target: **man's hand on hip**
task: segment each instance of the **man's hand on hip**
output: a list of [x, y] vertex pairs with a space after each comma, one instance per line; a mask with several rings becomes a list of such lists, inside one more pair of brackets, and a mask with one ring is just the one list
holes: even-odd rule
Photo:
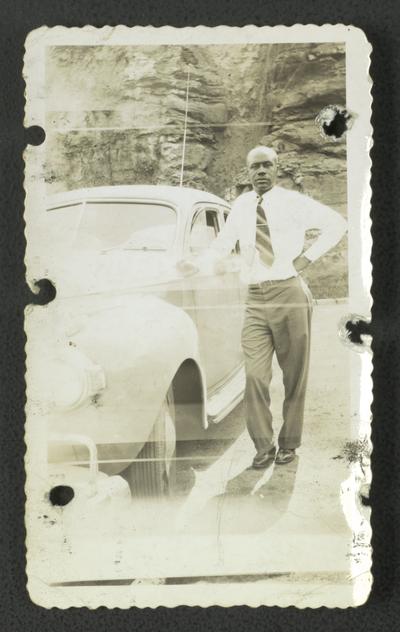
[[305, 256], [301, 255], [294, 259], [293, 264], [297, 272], [301, 272], [302, 271], [311, 263], [309, 259]]

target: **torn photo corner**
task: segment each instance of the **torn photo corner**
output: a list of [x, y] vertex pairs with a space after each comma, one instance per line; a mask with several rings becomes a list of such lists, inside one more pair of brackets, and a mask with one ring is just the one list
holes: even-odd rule
[[28, 590], [32, 601], [44, 607], [248, 606], [345, 607], [364, 604], [371, 590], [370, 467], [371, 372], [370, 327], [370, 149], [372, 144], [370, 46], [363, 32], [349, 25], [177, 29], [170, 27], [40, 28], [27, 36], [25, 60], [26, 104], [25, 125], [44, 129], [44, 143], [25, 150], [26, 282], [53, 287], [52, 302], [26, 308], [26, 532]]

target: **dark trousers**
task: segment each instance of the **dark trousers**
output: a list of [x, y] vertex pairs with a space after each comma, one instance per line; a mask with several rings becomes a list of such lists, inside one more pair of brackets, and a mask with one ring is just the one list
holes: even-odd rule
[[245, 359], [246, 383], [244, 402], [248, 430], [258, 453], [270, 451], [273, 447], [273, 430], [269, 388], [272, 376], [272, 359], [275, 352], [282, 371], [285, 394], [282, 413], [283, 421], [278, 440], [279, 447], [286, 449], [296, 448], [300, 445], [303, 425], [305, 399], [309, 364], [312, 299], [310, 292], [299, 276], [283, 281], [271, 281], [249, 286], [245, 317], [242, 333], [242, 343]]

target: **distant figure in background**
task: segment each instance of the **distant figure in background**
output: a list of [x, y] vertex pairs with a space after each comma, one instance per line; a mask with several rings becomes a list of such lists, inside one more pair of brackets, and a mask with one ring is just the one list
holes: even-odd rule
[[[299, 273], [339, 242], [346, 230], [346, 222], [337, 212], [301, 193], [276, 186], [278, 159], [275, 150], [265, 146], [257, 146], [247, 155], [247, 166], [253, 190], [242, 194], [234, 202], [226, 223], [211, 247], [215, 258], [216, 273], [225, 273], [224, 258], [229, 256], [238, 240], [243, 261], [242, 278], [248, 285], [248, 296], [242, 338], [246, 372], [245, 405], [247, 427], [256, 449], [253, 468], [265, 468], [275, 458], [275, 463], [284, 464], [292, 461], [301, 442], [309, 362], [312, 295]], [[274, 443], [269, 388], [272, 376], [272, 359], [275, 352], [282, 371], [285, 394], [283, 406], [283, 424], [279, 433], [277, 454]], [[303, 253], [305, 233], [310, 229], [320, 229], [320, 235], [307, 250]]]

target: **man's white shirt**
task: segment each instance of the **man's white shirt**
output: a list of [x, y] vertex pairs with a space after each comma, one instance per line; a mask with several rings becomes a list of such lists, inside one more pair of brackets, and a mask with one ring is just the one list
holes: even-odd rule
[[[259, 283], [266, 280], [281, 280], [296, 276], [297, 272], [293, 264], [294, 259], [302, 254], [312, 262], [319, 258], [339, 242], [346, 231], [347, 223], [340, 214], [329, 207], [303, 194], [277, 186], [275, 186], [263, 195], [262, 204], [268, 223], [274, 255], [274, 261], [270, 267], [264, 265], [255, 246], [256, 240], [256, 212], [258, 197], [255, 191], [247, 192], [241, 195], [234, 201], [226, 223], [210, 248], [214, 260], [228, 256], [239, 241], [242, 262], [241, 277], [245, 283]], [[303, 253], [305, 232], [310, 229], [318, 229], [320, 234], [309, 248]]]

